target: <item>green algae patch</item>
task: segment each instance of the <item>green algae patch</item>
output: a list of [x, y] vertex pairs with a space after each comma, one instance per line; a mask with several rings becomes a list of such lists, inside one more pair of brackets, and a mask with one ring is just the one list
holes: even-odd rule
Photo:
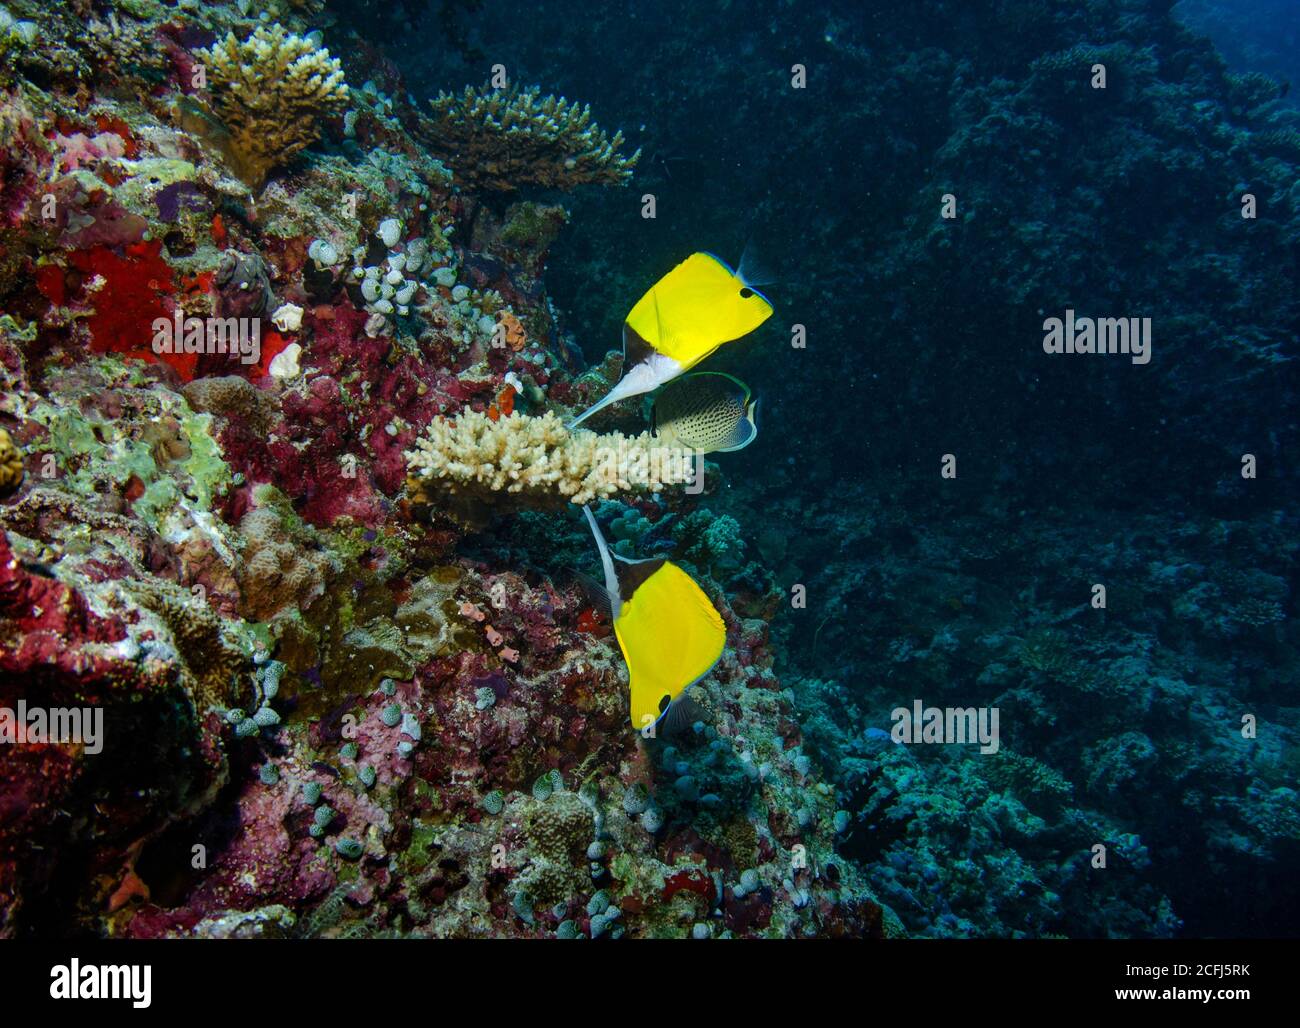
[[207, 510], [211, 509], [214, 499], [227, 491], [233, 482], [229, 466], [222, 457], [220, 449], [212, 433], [213, 416], [207, 413], [185, 417], [181, 422], [190, 450], [190, 456], [180, 462], [180, 466], [191, 479], [191, 494], [202, 509]]

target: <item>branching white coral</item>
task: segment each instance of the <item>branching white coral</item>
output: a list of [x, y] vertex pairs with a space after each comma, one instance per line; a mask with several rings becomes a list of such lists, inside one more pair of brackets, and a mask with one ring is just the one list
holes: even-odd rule
[[603, 435], [580, 429], [570, 432], [552, 412], [535, 418], [517, 413], [494, 420], [481, 412], [465, 411], [453, 419], [435, 419], [413, 449], [406, 452], [408, 468], [416, 483], [440, 484], [450, 492], [488, 498], [493, 494], [517, 494], [523, 499], [549, 500], [566, 499], [576, 505], [629, 492], [654, 492], [689, 480], [693, 471], [690, 451], [664, 447], [648, 432], [632, 438], [617, 432]]

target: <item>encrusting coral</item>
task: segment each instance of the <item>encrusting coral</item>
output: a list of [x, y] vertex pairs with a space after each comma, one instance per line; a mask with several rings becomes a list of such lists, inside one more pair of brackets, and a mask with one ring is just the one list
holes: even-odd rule
[[263, 506], [246, 513], [239, 526], [246, 543], [239, 574], [244, 610], [247, 615], [258, 620], [269, 620], [283, 609], [306, 609], [324, 591], [329, 562], [324, 554], [310, 547], [305, 528], [288, 523], [288, 518], [270, 506]]
[[537, 506], [549, 506], [562, 499], [577, 504], [633, 491], [658, 492], [668, 485], [685, 483], [691, 476], [690, 452], [659, 447], [648, 432], [632, 438], [619, 433], [599, 434], [584, 430], [570, 431], [554, 413], [533, 417], [517, 413], [495, 419], [477, 411], [464, 411], [454, 419], [435, 418], [413, 449], [406, 452], [409, 473], [408, 488], [417, 493], [425, 483], [440, 483], [452, 494], [466, 493], [479, 499], [506, 499], [502, 494], [513, 494]]
[[5, 429], [0, 428], [0, 494], [6, 494], [15, 491], [21, 483], [23, 478], [23, 465], [21, 453]]
[[450, 160], [457, 178], [471, 187], [509, 193], [526, 184], [567, 190], [586, 183], [621, 185], [627, 182], [640, 155], [639, 149], [629, 157], [618, 152], [624, 141], [620, 130], [612, 136], [591, 121], [590, 108], [553, 95], [541, 97], [537, 87], [484, 92], [468, 86], [462, 95], [443, 93], [431, 101], [433, 112], [432, 147]]
[[253, 187], [260, 187], [273, 166], [286, 162], [319, 138], [321, 118], [340, 112], [349, 95], [339, 61], [309, 39], [289, 33], [281, 25], [261, 26], [248, 39], [240, 43], [232, 32], [199, 55], [209, 64], [213, 105], [231, 135], [231, 145], [240, 175]]

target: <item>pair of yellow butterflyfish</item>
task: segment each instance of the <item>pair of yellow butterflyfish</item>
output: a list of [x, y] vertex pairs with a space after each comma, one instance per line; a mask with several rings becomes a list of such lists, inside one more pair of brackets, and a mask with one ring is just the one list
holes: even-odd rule
[[[630, 560], [610, 552], [589, 507], [583, 510], [596, 541], [604, 574], [603, 595], [629, 674], [631, 724], [645, 734], [675, 710], [682, 710], [685, 691], [709, 673], [723, 654], [726, 632], [722, 618], [701, 587], [680, 567], [664, 559]], [[654, 284], [633, 307], [623, 324], [624, 374], [608, 395], [573, 421], [571, 428], [613, 402], [657, 389], [684, 374], [720, 346], [751, 333], [772, 315], [772, 304], [739, 273], [711, 254], [697, 251]], [[720, 374], [708, 383], [696, 383], [717, 394], [717, 404], [731, 403], [736, 432], [726, 431], [733, 450], [749, 443], [756, 432], [746, 390], [737, 408], [733, 385], [744, 385]], [[693, 389], [676, 407], [699, 410], [698, 389]]]

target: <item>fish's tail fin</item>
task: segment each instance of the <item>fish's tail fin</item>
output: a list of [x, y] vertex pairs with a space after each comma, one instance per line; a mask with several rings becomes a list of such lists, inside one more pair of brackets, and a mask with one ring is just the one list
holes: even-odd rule
[[762, 287], [774, 284], [778, 281], [777, 275], [766, 259], [761, 247], [755, 243], [752, 234], [742, 253], [737, 270], [738, 275], [745, 285], [752, 287]]
[[[716, 452], [735, 452], [745, 448], [756, 439], [758, 432], [757, 425], [750, 415], [739, 420], [729, 438], [722, 440], [726, 444], [716, 446]], [[753, 409], [751, 405], [751, 415]]]
[[657, 724], [661, 727], [666, 735], [674, 735], [697, 722], [706, 720], [707, 712], [703, 706], [695, 700], [684, 689], [661, 715]]

